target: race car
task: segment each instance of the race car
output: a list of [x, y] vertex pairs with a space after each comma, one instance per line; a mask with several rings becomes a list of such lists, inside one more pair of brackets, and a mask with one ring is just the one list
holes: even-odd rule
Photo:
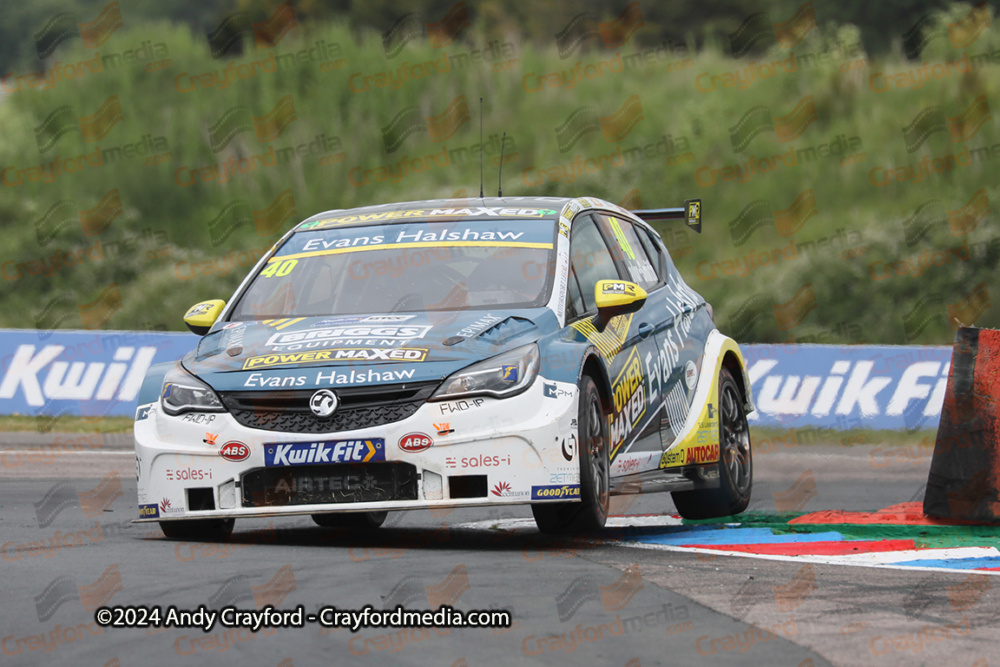
[[711, 306], [684, 282], [650, 218], [683, 218], [700, 232], [701, 203], [637, 214], [597, 198], [503, 198], [420, 201], [323, 212], [293, 227], [262, 257], [228, 302], [212, 299], [192, 306], [183, 319], [202, 338], [194, 351], [175, 363], [152, 366], [141, 386], [134, 428], [140, 522], [158, 522], [167, 538], [218, 539], [230, 535], [236, 518], [309, 514], [319, 526], [376, 528], [392, 510], [529, 504], [539, 530], [550, 533], [595, 531], [605, 527], [611, 495], [669, 491], [682, 517], [705, 518], [737, 514], [749, 505], [753, 473], [747, 414], [754, 411], [749, 379], [739, 345], [715, 328]]

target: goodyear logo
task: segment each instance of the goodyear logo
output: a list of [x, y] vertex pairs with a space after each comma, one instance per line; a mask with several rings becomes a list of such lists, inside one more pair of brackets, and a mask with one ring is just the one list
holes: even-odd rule
[[531, 500], [562, 499], [576, 499], [580, 498], [580, 485], [563, 485], [561, 486], [532, 486], [531, 491]]
[[250, 357], [244, 362], [243, 369], [246, 370], [259, 368], [317, 363], [358, 360], [369, 361], [400, 361], [421, 362], [425, 360], [428, 350], [421, 348], [334, 348], [326, 350], [292, 353], [279, 353]]
[[346, 440], [308, 443], [270, 444], [265, 445], [265, 467], [271, 467], [332, 463], [365, 463], [385, 460], [384, 438], [362, 440]]
[[155, 504], [143, 504], [139, 505], [139, 519], [148, 518], [158, 518], [159, 514], [159, 510], [158, 505], [154, 503]]

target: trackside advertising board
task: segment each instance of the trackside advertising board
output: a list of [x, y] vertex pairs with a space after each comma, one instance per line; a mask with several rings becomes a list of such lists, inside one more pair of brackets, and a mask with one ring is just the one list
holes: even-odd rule
[[178, 359], [196, 346], [200, 338], [190, 333], [107, 331], [66, 331], [0, 330], [0, 414], [40, 415], [135, 416], [136, 398], [147, 370], [153, 364]]
[[[951, 358], [951, 347], [891, 346], [743, 345], [757, 409], [749, 421], [754, 425], [785, 428], [816, 427], [843, 430], [854, 428], [891, 429], [935, 429], [939, 420]], [[0, 330], [0, 415], [31, 415], [134, 416], [137, 396], [145, 372], [153, 364], [178, 359], [197, 345], [199, 338], [190, 333]]]
[[902, 430], [907, 429], [936, 429], [939, 421], [950, 367], [952, 347], [907, 346], [749, 345], [743, 345], [742, 349], [745, 355], [757, 412], [749, 417], [752, 425], [792, 428], [810, 426], [843, 430], [858, 428]]

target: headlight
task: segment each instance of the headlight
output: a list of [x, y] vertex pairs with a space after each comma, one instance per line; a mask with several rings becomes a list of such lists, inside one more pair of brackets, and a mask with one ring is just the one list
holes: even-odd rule
[[441, 400], [474, 395], [487, 395], [501, 398], [518, 394], [529, 387], [537, 375], [539, 367], [539, 354], [537, 345], [532, 343], [468, 367], [446, 379], [430, 400]]
[[161, 391], [161, 402], [164, 412], [170, 415], [177, 415], [189, 411], [212, 412], [220, 412], [224, 411], [223, 405], [213, 390], [207, 385], [186, 371], [178, 364], [166, 373]]

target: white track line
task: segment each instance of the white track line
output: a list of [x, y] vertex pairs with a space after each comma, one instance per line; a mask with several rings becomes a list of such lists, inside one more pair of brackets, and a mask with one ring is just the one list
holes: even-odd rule
[[[880, 563], [868, 561], [849, 560], [855, 556], [812, 556], [808, 555], [792, 556], [769, 554], [760, 554], [668, 545], [651, 544], [634, 542], [620, 542], [620, 546], [654, 550], [701, 554], [715, 556], [728, 556], [766, 560], [815, 564], [881, 568], [914, 571], [943, 572], [967, 576], [972, 573], [991, 575], [1000, 575], [1000, 571], [993, 571], [936, 567], [903, 566], [894, 564], [890, 562]], [[993, 548], [982, 548], [974, 547], [970, 549], [983, 549], [997, 551]], [[942, 551], [938, 549], [928, 549], [927, 551]], [[907, 558], [906, 560], [914, 560], [914, 558]]]

